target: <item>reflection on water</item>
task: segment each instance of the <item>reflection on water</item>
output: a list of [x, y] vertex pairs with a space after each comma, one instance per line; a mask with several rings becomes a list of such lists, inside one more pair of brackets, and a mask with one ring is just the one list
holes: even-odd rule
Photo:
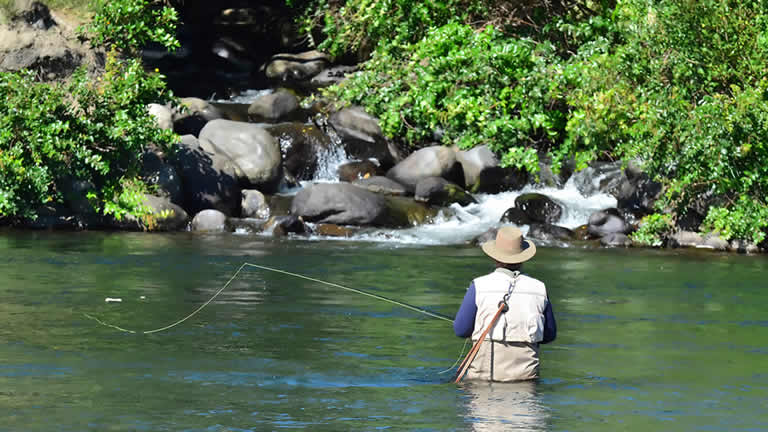
[[549, 411], [537, 393], [537, 381], [525, 381], [513, 383], [492, 383], [470, 382], [462, 386], [468, 398], [468, 416], [472, 431], [483, 432], [510, 431], [548, 431], [550, 426]]
[[[285, 429], [463, 431], [467, 430], [596, 431], [637, 430], [768, 430], [768, 324], [764, 315], [768, 301], [767, 262], [764, 257], [658, 251], [542, 249], [525, 270], [546, 282], [560, 324], [557, 342], [542, 348], [541, 381], [517, 384], [450, 383], [449, 374], [439, 374], [458, 358], [462, 345], [449, 323], [316, 283], [254, 270], [244, 271], [218, 299], [181, 326], [153, 335], [123, 334], [85, 318], [86, 313], [122, 327], [140, 330], [159, 328], [189, 314], [217, 292], [245, 260], [381, 294], [449, 316], [455, 313], [471, 278], [490, 270], [488, 261], [476, 247], [387, 245], [356, 242], [289, 241], [248, 236], [175, 234], [0, 232], [0, 419], [0, 431], [256, 431]], [[122, 303], [105, 303], [106, 296], [123, 298]]]

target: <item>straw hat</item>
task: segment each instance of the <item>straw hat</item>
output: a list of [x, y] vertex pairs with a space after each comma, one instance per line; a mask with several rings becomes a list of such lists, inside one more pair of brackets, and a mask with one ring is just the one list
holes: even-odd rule
[[531, 241], [523, 239], [522, 232], [517, 228], [513, 226], [504, 226], [497, 231], [496, 239], [486, 242], [481, 245], [483, 251], [490, 257], [500, 262], [507, 264], [513, 264], [525, 262], [534, 256], [536, 252], [536, 247]]

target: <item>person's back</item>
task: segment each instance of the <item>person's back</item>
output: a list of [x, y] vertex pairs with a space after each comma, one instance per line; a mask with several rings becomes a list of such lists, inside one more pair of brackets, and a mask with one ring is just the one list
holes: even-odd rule
[[[520, 273], [521, 263], [531, 258], [535, 253], [535, 245], [522, 239], [522, 234], [514, 227], [505, 227], [500, 229], [496, 239], [483, 245], [483, 251], [496, 261], [497, 269], [492, 273], [476, 278], [469, 287], [454, 323], [454, 329], [457, 336], [470, 337], [476, 342], [488, 330], [475, 358], [469, 366], [466, 378], [496, 381], [518, 381], [538, 378], [539, 364], [539, 344], [553, 341], [556, 336], [556, 324], [545, 286], [541, 281]], [[509, 308], [493, 323], [502, 302]]]

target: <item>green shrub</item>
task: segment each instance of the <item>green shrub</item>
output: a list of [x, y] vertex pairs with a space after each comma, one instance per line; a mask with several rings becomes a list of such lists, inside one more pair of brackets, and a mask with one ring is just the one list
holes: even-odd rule
[[674, 226], [671, 215], [654, 213], [643, 217], [637, 230], [629, 235], [634, 244], [651, 247], [659, 247], [663, 245], [664, 239], [671, 231]]
[[721, 207], [711, 207], [702, 227], [702, 229], [719, 233], [726, 240], [733, 238], [752, 240], [755, 244], [759, 244], [765, 240], [766, 236], [766, 228], [768, 228], [768, 205], [743, 197], [729, 208]]
[[124, 183], [130, 182], [138, 176], [141, 152], [151, 143], [168, 150], [177, 138], [171, 131], [160, 130], [145, 108], [148, 103], [168, 100], [170, 96], [160, 75], [146, 73], [138, 60], [121, 61], [111, 54], [108, 59], [105, 73], [98, 81], [89, 79], [84, 70], [78, 70], [67, 83], [37, 83], [32, 72], [0, 73], [0, 98], [6, 102], [0, 106], [0, 217], [35, 217], [37, 209], [41, 204], [64, 201], [62, 192], [68, 179], [76, 179], [92, 183], [96, 187], [91, 196], [99, 210], [121, 216], [120, 208], [130, 213], [141, 209], [120, 198]]
[[330, 90], [328, 94], [345, 102], [361, 104], [372, 114], [380, 117], [383, 133], [403, 140], [416, 148], [432, 140], [436, 131], [440, 131], [442, 143], [467, 149], [483, 143], [503, 155], [502, 160], [505, 165], [514, 165], [534, 171], [538, 169], [538, 151], [557, 139], [564, 124], [564, 114], [553, 107], [563, 82], [562, 72], [550, 46], [525, 39], [508, 38], [491, 26], [477, 32], [467, 25], [452, 23], [429, 31], [424, 39], [405, 48], [406, 55], [400, 55], [382, 46], [366, 64], [364, 69], [338, 87]]
[[90, 35], [93, 41], [97, 45], [112, 47], [130, 54], [137, 54], [140, 49], [150, 42], [158, 43], [170, 51], [179, 47], [179, 42], [176, 37], [176, 26], [178, 22], [178, 15], [176, 9], [167, 5], [165, 1], [151, 0], [95, 0], [92, 7], [96, 12], [88, 25], [84, 27], [81, 31]]

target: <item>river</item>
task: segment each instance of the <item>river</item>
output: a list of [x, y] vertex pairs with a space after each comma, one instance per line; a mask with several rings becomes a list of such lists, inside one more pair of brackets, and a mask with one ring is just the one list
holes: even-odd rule
[[219, 290], [243, 261], [274, 267], [370, 291], [453, 317], [470, 279], [491, 269], [478, 248], [461, 245], [411, 245], [381, 242], [284, 240], [250, 235], [155, 234], [86, 232], [72, 233], [1, 231], [0, 240], [0, 431], [255, 431], [293, 429], [328, 431], [420, 430], [425, 431], [504, 430], [557, 431], [673, 430], [677, 431], [768, 430], [768, 282], [765, 256], [741, 256], [698, 251], [617, 250], [543, 247], [525, 270], [546, 282], [560, 326], [557, 342], [542, 347], [542, 380], [526, 384], [451, 384], [448, 369], [458, 358], [464, 343], [453, 335], [449, 323], [353, 293], [287, 276], [247, 267], [217, 299], [189, 320], [164, 332], [147, 335], [124, 333], [93, 320], [135, 330], [157, 329], [189, 314]]

